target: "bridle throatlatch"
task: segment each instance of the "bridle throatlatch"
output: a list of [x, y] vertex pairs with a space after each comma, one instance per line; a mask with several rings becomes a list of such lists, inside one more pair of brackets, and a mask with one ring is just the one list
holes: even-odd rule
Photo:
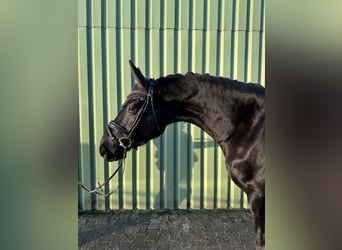
[[[109, 196], [113, 193], [117, 191], [118, 188], [108, 193], [104, 193], [103, 187], [114, 177], [121, 167], [125, 168], [124, 161], [126, 157], [126, 153], [131, 149], [134, 141], [132, 138], [133, 134], [149, 104], [151, 104], [151, 108], [156, 125], [159, 133], [161, 131], [154, 107], [153, 96], [155, 83], [154, 81], [150, 81], [149, 87], [144, 103], [138, 112], [135, 118], [132, 123], [131, 127], [128, 130], [113, 120], [109, 123], [107, 127], [107, 131], [111, 138], [113, 140], [120, 146], [123, 148], [123, 159], [120, 163], [118, 167], [111, 176], [106, 179], [101, 185], [99, 181], [97, 187], [93, 189], [82, 182], [77, 182], [85, 191], [99, 195]], [[115, 136], [110, 129], [116, 129], [126, 135], [118, 139]], [[130, 99], [134, 99], [137, 97], [133, 97]]]

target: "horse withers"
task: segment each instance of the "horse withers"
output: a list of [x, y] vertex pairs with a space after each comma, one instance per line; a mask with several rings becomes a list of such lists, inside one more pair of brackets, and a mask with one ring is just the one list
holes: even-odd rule
[[265, 241], [265, 169], [264, 165], [265, 157], [264, 153], [265, 125], [265, 108], [264, 104], [265, 90], [260, 84], [245, 83], [220, 77], [214, 77], [207, 74], [197, 74], [190, 72], [184, 75], [178, 74], [161, 77], [157, 79], [146, 79], [141, 72], [133, 63], [129, 61], [132, 73], [136, 82], [132, 91], [127, 98], [116, 118], [109, 123], [100, 143], [100, 154], [108, 161], [123, 159], [128, 151], [136, 148], [161, 135], [169, 124], [180, 121], [190, 122], [205, 130], [220, 146], [224, 154], [227, 169], [232, 179], [247, 195], [254, 222], [256, 237], [256, 249], [264, 249]]

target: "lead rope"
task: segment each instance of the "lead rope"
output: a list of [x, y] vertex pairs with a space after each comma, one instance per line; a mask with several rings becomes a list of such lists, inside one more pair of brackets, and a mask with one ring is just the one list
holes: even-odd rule
[[97, 195], [108, 196], [109, 196], [114, 193], [118, 190], [119, 186], [114, 190], [108, 193], [105, 193], [102, 187], [108, 183], [117, 173], [122, 166], [123, 170], [124, 173], [125, 168], [125, 163], [126, 151], [125, 149], [123, 160], [121, 160], [119, 165], [117, 169], [114, 171], [112, 175], [105, 180], [102, 184], [99, 181], [97, 187], [93, 189], [87, 185], [79, 181], [78, 180], [78, 185], [82, 188], [89, 193], [93, 193]]

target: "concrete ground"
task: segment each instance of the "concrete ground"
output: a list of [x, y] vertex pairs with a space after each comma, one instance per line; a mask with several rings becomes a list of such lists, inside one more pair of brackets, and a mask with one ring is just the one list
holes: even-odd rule
[[236, 250], [245, 249], [254, 249], [254, 231], [250, 211], [248, 210], [168, 210], [156, 211], [134, 210], [120, 210], [101, 213], [79, 213], [78, 222], [78, 243], [79, 249], [197, 249], [232, 249]]

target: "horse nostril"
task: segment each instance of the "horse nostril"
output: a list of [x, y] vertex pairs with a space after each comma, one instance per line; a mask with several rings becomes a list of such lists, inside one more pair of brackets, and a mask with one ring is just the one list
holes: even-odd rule
[[105, 149], [102, 147], [100, 147], [100, 155], [103, 157], [105, 157], [106, 153]]

